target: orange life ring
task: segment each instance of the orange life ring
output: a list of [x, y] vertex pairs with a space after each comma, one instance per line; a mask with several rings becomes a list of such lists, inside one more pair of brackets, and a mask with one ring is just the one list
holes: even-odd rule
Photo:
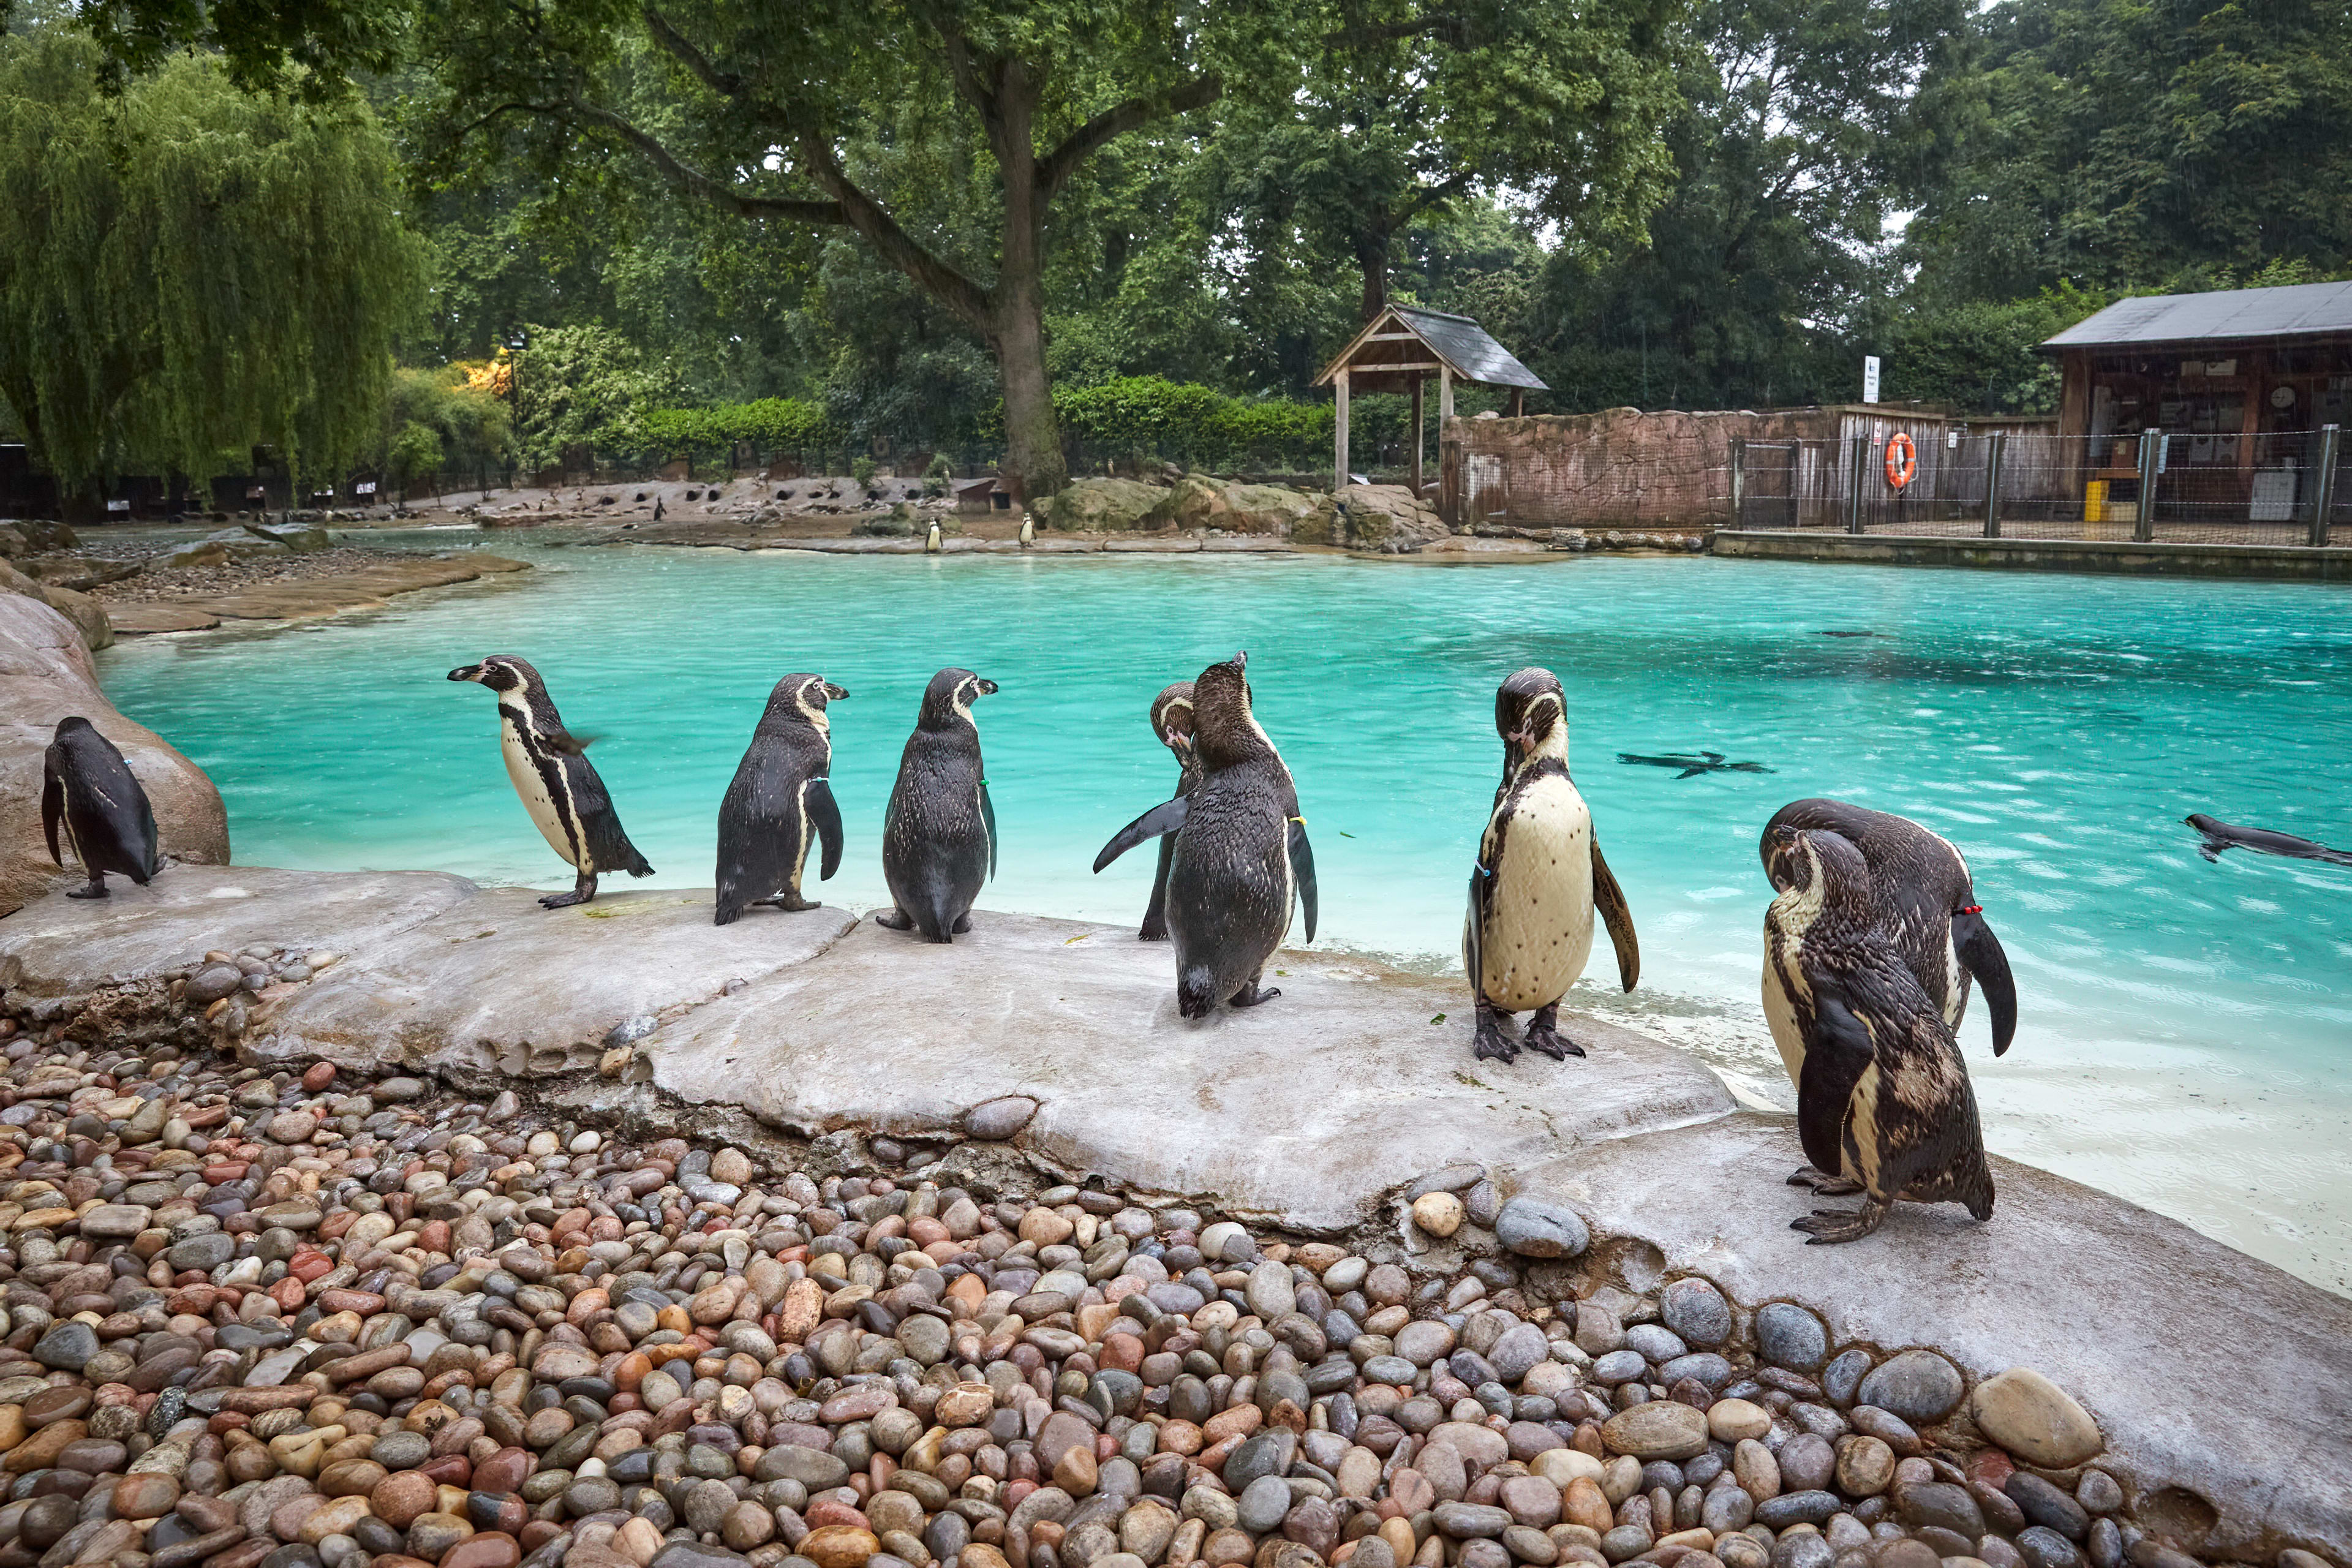
[[1906, 433], [1898, 431], [1888, 437], [1883, 467], [1888, 485], [1898, 490], [1906, 487], [1916, 475], [1916, 448], [1911, 437]]

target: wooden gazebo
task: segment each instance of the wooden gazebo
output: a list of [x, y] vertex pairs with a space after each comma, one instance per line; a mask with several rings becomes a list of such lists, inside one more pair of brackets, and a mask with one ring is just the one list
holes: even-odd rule
[[1317, 377], [1314, 385], [1332, 384], [1335, 392], [1335, 491], [1344, 491], [1349, 480], [1349, 415], [1351, 392], [1410, 392], [1412, 396], [1412, 484], [1417, 494], [1423, 484], [1423, 383], [1433, 374], [1438, 380], [1440, 425], [1453, 415], [1453, 388], [1456, 382], [1511, 388], [1513, 416], [1524, 412], [1524, 392], [1548, 387], [1470, 317], [1391, 303], [1363, 329]]

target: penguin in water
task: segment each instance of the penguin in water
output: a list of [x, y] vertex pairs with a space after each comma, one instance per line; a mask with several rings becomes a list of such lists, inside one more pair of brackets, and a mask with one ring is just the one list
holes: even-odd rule
[[130, 878], [144, 887], [158, 871], [157, 831], [150, 802], [121, 752], [82, 715], [61, 719], [45, 752], [41, 811], [46, 839], [53, 862], [63, 868], [59, 837], [89, 879], [86, 886], [68, 890], [69, 899], [103, 899], [110, 896], [103, 879], [109, 871]]
[[1185, 1018], [1203, 1018], [1223, 1000], [1236, 1007], [1255, 1006], [1280, 994], [1259, 984], [1264, 969], [1287, 931], [1295, 900], [1304, 913], [1307, 940], [1313, 942], [1318, 906], [1312, 854], [1292, 776], [1253, 713], [1244, 652], [1202, 672], [1193, 684], [1193, 743], [1202, 774], [1195, 787], [1145, 814], [1115, 835], [1095, 860], [1097, 873], [1128, 849], [1153, 837], [1174, 835], [1165, 892], [1165, 914], [1176, 957], [1179, 1011]]
[[1782, 826], [1767, 830], [1763, 857], [1777, 894], [1765, 918], [1764, 995], [1775, 1040], [1799, 1094], [1799, 1135], [1808, 1163], [1789, 1179], [1822, 1195], [1864, 1194], [1857, 1211], [1818, 1210], [1791, 1223], [1817, 1244], [1855, 1240], [1877, 1228], [1895, 1201], [1959, 1202], [1980, 1222], [1990, 1218], [1995, 1196], [1967, 1066], [1941, 1008], [1914, 976], [1891, 902], [1875, 895], [1871, 868], [1859, 848], [1836, 832]]
[[1768, 871], [1774, 828], [1821, 829], [1838, 834], [1859, 850], [1869, 870], [1872, 886], [1913, 977], [1938, 1007], [1946, 1024], [1957, 1032], [1966, 1010], [1971, 977], [1981, 986], [1990, 1014], [1994, 1054], [2006, 1054], [2018, 1021], [2015, 987], [2004, 950], [1982, 916], [1966, 859], [1953, 844], [1907, 818], [1832, 799], [1810, 798], [1786, 805], [1768, 824], [1759, 846]]
[[925, 552], [929, 554], [937, 554], [942, 552], [942, 531], [940, 521], [935, 518], [929, 522], [925, 542]]
[[[1177, 796], [1189, 798], [1200, 782], [1201, 770], [1193, 743], [1193, 682], [1187, 680], [1172, 683], [1157, 695], [1150, 708], [1150, 721], [1154, 734], [1174, 753], [1180, 764]], [[1166, 941], [1165, 894], [1173, 847], [1172, 835], [1161, 837], [1152, 888], [1138, 939], [1144, 941]]]
[[1563, 687], [1552, 671], [1530, 666], [1507, 677], [1496, 692], [1495, 723], [1505, 742], [1504, 772], [1471, 877], [1463, 956], [1475, 994], [1476, 1058], [1515, 1061], [1518, 1047], [1503, 1030], [1511, 1014], [1534, 1009], [1521, 1043], [1559, 1061], [1585, 1051], [1558, 1029], [1559, 1003], [1585, 969], [1591, 949], [1596, 912], [1609, 928], [1623, 991], [1634, 990], [1639, 973], [1638, 941], [1625, 897], [1600, 851], [1590, 812], [1570, 776]]
[[1024, 509], [1018, 532], [1018, 542], [1021, 549], [1026, 551], [1034, 543], [1034, 522], [1033, 515]]
[[624, 871], [641, 879], [655, 871], [629, 840], [598, 774], [584, 754], [588, 742], [567, 731], [537, 670], [519, 656], [495, 655], [478, 664], [450, 670], [447, 679], [481, 684], [497, 694], [502, 733], [502, 751], [509, 778], [532, 820], [552, 849], [577, 871], [573, 891], [542, 897], [539, 901], [551, 910], [593, 900], [600, 873]]
[[821, 879], [830, 879], [840, 864], [844, 831], [838, 806], [829, 788], [830, 744], [827, 703], [848, 699], [847, 691], [815, 674], [795, 673], [778, 681], [719, 808], [714, 924], [733, 924], [748, 904], [768, 904], [790, 912], [819, 907], [801, 895], [805, 862], [812, 846], [822, 843]]
[[886, 814], [883, 846], [884, 872], [895, 908], [876, 916], [877, 923], [896, 931], [917, 930], [928, 942], [945, 942], [971, 929], [970, 911], [985, 880], [996, 870], [997, 831], [971, 706], [980, 697], [997, 692], [998, 685], [966, 669], [952, 668], [936, 673], [926, 689], [916, 729], [908, 741]]

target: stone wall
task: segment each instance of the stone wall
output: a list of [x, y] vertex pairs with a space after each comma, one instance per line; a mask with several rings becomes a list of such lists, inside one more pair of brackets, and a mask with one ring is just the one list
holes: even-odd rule
[[1623, 406], [1591, 415], [1458, 418], [1445, 424], [1441, 437], [1440, 512], [1456, 529], [1487, 523], [1548, 527], [1640, 528], [1718, 526], [1728, 521], [1728, 464], [1731, 440], [1835, 439], [1842, 411], [1832, 407], [1769, 411], [1647, 412]]

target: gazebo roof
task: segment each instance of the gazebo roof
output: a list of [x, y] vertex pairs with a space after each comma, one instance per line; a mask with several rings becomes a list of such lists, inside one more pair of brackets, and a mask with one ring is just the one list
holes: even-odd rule
[[1391, 303], [1368, 325], [1315, 377], [1315, 386], [1329, 384], [1342, 366], [1349, 370], [1351, 391], [1408, 391], [1415, 376], [1435, 373], [1443, 364], [1457, 381], [1544, 391], [1547, 386], [1470, 317]]

